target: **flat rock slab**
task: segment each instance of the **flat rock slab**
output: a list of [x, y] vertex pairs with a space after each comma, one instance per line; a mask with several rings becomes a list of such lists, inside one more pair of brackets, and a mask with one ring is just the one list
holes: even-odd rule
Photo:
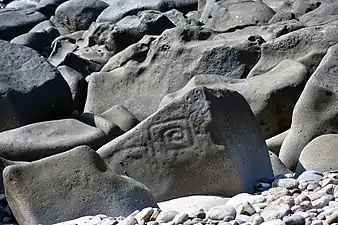
[[95, 149], [97, 149], [106, 143], [111, 140], [103, 131], [97, 128], [93, 127], [74, 119], [65, 119], [63, 120], [59, 120], [37, 123], [25, 126], [0, 133], [0, 156], [10, 160], [21, 161], [31, 161], [40, 159], [69, 150], [80, 145], [87, 145]]
[[0, 47], [1, 51], [0, 58], [0, 132], [6, 130], [33, 123], [48, 120], [58, 119], [70, 116], [73, 109], [72, 99], [70, 89], [67, 83], [58, 70], [49, 63], [40, 55], [35, 51], [27, 47], [9, 43], [9, 42], [0, 40]]
[[42, 13], [38, 12], [33, 9], [23, 9], [19, 10], [11, 9], [7, 9], [5, 10], [0, 10], [0, 39], [9, 41], [19, 35], [26, 33], [36, 25], [41, 22], [48, 19]]
[[338, 122], [337, 118], [338, 114], [338, 110], [337, 106], [338, 100], [338, 45], [331, 46], [325, 56], [316, 70], [311, 76], [294, 108], [291, 127], [281, 147], [279, 157], [286, 166], [291, 169], [295, 169], [297, 165], [300, 154], [306, 145], [315, 138], [321, 135], [328, 134], [333, 134], [338, 132]]
[[98, 154], [93, 150], [85, 146], [80, 146], [70, 151], [46, 158], [38, 161], [16, 165], [6, 167], [3, 173], [5, 190], [7, 200], [19, 224], [27, 225], [36, 224], [51, 224], [74, 219], [84, 216], [102, 214], [113, 216], [127, 216], [136, 210], [140, 210], [146, 207], [157, 207], [153, 197], [145, 186], [128, 177], [120, 176], [108, 168]]
[[239, 93], [227, 90], [209, 89], [203, 87], [198, 87], [183, 93], [131, 130], [100, 148], [98, 152], [111, 168], [121, 174], [125, 174], [145, 184], [152, 191], [158, 202], [182, 196], [216, 194], [224, 196], [230, 196], [242, 192], [253, 192], [255, 182], [261, 178], [272, 175], [272, 171], [267, 148], [258, 125], [246, 101]]

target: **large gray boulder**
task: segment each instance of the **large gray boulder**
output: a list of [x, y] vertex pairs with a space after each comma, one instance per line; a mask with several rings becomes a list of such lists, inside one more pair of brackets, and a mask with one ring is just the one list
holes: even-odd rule
[[27, 9], [18, 10], [12, 9], [8, 9], [0, 10], [0, 39], [9, 41], [18, 36], [22, 34], [26, 33], [36, 25], [41, 22], [48, 19], [44, 15], [39, 12], [35, 11], [35, 9], [29, 8]]
[[284, 163], [288, 168], [295, 169], [300, 155], [305, 146], [316, 137], [324, 134], [337, 133], [338, 131], [338, 110], [337, 106], [338, 100], [338, 45], [330, 47], [325, 56], [316, 70], [312, 75], [306, 85], [294, 109], [293, 114], [291, 127], [281, 147], [279, 156]]
[[262, 134], [249, 106], [243, 97], [234, 91], [198, 87], [187, 91], [182, 91], [177, 97], [161, 108], [130, 131], [101, 147], [98, 152], [110, 168], [121, 174], [125, 174], [147, 185], [154, 195], [157, 201], [166, 200], [182, 196], [210, 194], [229, 196], [242, 192], [253, 192], [255, 182], [264, 177], [273, 175], [268, 153]]
[[109, 6], [106, 2], [98, 0], [85, 0], [87, 1], [79, 0], [70, 0], [65, 2], [58, 6], [55, 12], [55, 16], [57, 20], [67, 27], [70, 31], [84, 30], [88, 29], [91, 23], [95, 21], [98, 16], [100, 15], [103, 10]]
[[25, 126], [0, 133], [0, 156], [10, 160], [21, 161], [31, 161], [36, 160], [70, 150], [71, 149], [80, 145], [87, 145], [95, 149], [97, 149], [118, 135], [108, 137], [102, 130], [88, 125], [74, 119], [65, 119], [63, 120], [58, 120], [38, 123]]
[[69, 116], [73, 109], [71, 94], [69, 87], [64, 79], [57, 69], [50, 64], [40, 55], [35, 51], [27, 47], [19, 45], [11, 44], [9, 42], [0, 40], [0, 50], [1, 48], [0, 61], [0, 132], [6, 130], [36, 122], [62, 118]]
[[268, 7], [264, 2], [260, 1], [239, 1], [235, 3], [231, 3], [227, 0], [223, 0], [219, 1], [215, 1], [213, 4], [208, 2], [202, 13], [200, 20], [204, 23], [206, 27], [211, 29], [215, 31], [221, 32], [232, 31], [239, 28], [243, 28], [247, 26], [267, 24], [272, 17], [275, 13], [275, 11]]
[[[197, 74], [213, 74], [239, 78], [243, 78], [259, 59], [259, 44], [255, 41], [246, 40], [239, 42], [230, 42], [218, 36], [209, 30], [198, 27], [178, 27], [164, 31], [156, 40], [152, 41], [148, 50], [141, 55], [126, 62], [120, 67], [114, 69], [108, 72], [104, 72], [94, 73], [87, 77], [88, 83], [88, 93], [85, 108], [85, 112], [101, 113], [116, 104], [122, 104], [139, 119], [143, 120], [155, 111], [163, 97], [167, 94], [178, 90], [188, 83], [191, 78]], [[130, 55], [130, 49], [126, 50]], [[127, 57], [118, 57], [126, 59]]]
[[172, 9], [176, 9], [184, 13], [197, 9], [198, 0], [105, 0], [110, 6], [104, 10], [97, 19], [97, 22], [105, 22], [110, 21], [108, 22], [114, 23], [118, 21], [124, 17], [130, 15], [134, 15], [141, 11], [146, 10], [156, 10], [164, 12]]
[[[260, 125], [263, 134], [265, 138], [273, 136], [281, 132], [290, 127], [292, 114], [293, 109], [308, 79], [307, 71], [303, 64], [290, 60], [284, 60], [272, 70], [265, 74], [244, 79], [232, 79], [220, 76], [212, 75], [197, 75], [188, 82], [184, 89], [187, 90], [195, 88], [197, 86], [204, 86], [212, 88], [228, 89], [236, 91], [243, 95], [243, 96], [249, 104], [256, 118]], [[163, 98], [160, 105], [165, 105], [181, 93], [179, 92], [169, 94]]]
[[8, 202], [19, 224], [25, 225], [38, 224], [52, 224], [88, 215], [106, 214], [112, 216], [126, 216], [136, 210], [140, 210], [146, 207], [158, 207], [152, 195], [145, 186], [128, 177], [118, 175], [113, 171], [109, 169], [97, 153], [93, 150], [85, 146], [81, 146], [72, 150], [34, 162], [8, 166], [3, 172], [5, 191]]
[[300, 62], [306, 66], [310, 73], [313, 73], [322, 59], [329, 47], [337, 43], [338, 27], [337, 25], [328, 26], [308, 27], [286, 34], [280, 37], [262, 44], [261, 49], [261, 56], [259, 61], [251, 71], [248, 76], [252, 76], [264, 73], [270, 70], [283, 60], [288, 59], [294, 60]]
[[298, 163], [296, 173], [300, 174], [306, 170], [323, 172], [330, 171], [338, 170], [338, 164], [337, 166], [338, 156], [338, 148], [337, 150], [338, 142], [338, 134], [325, 134], [313, 139], [310, 143], [306, 145], [301, 154]]
[[299, 18], [299, 21], [309, 26], [312, 26], [319, 25], [335, 21], [338, 19], [338, 2], [333, 2], [335, 3], [327, 4], [322, 4], [316, 9], [308, 13], [307, 13]]

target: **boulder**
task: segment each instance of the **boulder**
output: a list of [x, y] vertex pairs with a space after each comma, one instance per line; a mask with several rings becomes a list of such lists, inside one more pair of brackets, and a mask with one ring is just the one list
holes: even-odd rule
[[128, 177], [118, 175], [114, 171], [110, 170], [96, 152], [88, 147], [81, 146], [69, 151], [34, 162], [8, 166], [3, 172], [5, 191], [8, 202], [19, 224], [27, 225], [36, 224], [52, 224], [88, 215], [106, 214], [112, 216], [127, 216], [136, 210], [140, 210], [146, 207], [158, 207], [152, 195], [145, 186]]
[[[109, 72], [104, 72], [94, 73], [87, 77], [88, 85], [88, 93], [85, 108], [85, 112], [90, 112], [98, 114], [103, 112], [112, 106], [118, 104], [123, 105], [140, 120], [143, 120], [155, 111], [162, 98], [167, 94], [178, 90], [188, 83], [191, 78], [197, 74], [213, 74], [225, 76], [241, 78], [246, 76], [247, 72], [252, 68], [259, 58], [259, 43], [247, 40], [239, 42], [229, 42], [213, 33], [212, 31], [198, 27], [177, 27], [163, 32], [156, 40], [152, 41], [149, 48], [145, 47], [148, 51], [140, 56], [128, 61], [121, 66]], [[131, 49], [125, 49], [130, 53]]]
[[43, 21], [38, 24], [32, 28], [29, 32], [41, 32], [48, 29], [49, 28], [55, 27], [53, 23], [49, 20], [44, 20], [46, 21]]
[[89, 30], [85, 32], [83, 36], [84, 42], [84, 46], [105, 45], [108, 50], [115, 54], [123, 50], [130, 45], [135, 43], [142, 39], [144, 35], [160, 35], [164, 30], [176, 27], [165, 15], [160, 12], [156, 11], [143, 11], [135, 15], [126, 17], [122, 19], [116, 23], [104, 22], [98, 23], [94, 23], [90, 26]]
[[88, 85], [85, 79], [85, 77], [75, 70], [67, 66], [61, 66], [57, 68], [60, 72], [68, 84], [70, 88], [74, 105], [74, 108], [79, 111], [77, 112], [81, 112], [83, 111], [87, 93], [87, 85]]
[[298, 164], [296, 172], [300, 174], [306, 170], [324, 172], [329, 171], [338, 170], [338, 164], [337, 166], [338, 156], [338, 152], [337, 148], [338, 144], [338, 134], [326, 134], [318, 137], [314, 139], [305, 146], [300, 155]]
[[288, 59], [294, 60], [300, 62], [305, 65], [310, 73], [314, 72], [321, 60], [330, 46], [338, 43], [337, 34], [338, 36], [338, 26], [334, 25], [330, 26], [326, 26], [312, 27], [308, 27], [291, 32], [280, 37], [262, 44], [261, 49], [261, 55], [260, 59], [253, 69], [250, 71], [249, 76], [259, 75], [270, 70], [283, 60]]
[[276, 12], [261, 1], [239, 1], [235, 3], [230, 3], [226, 0], [223, 0], [212, 3], [214, 4], [208, 3], [209, 5], [205, 7], [200, 20], [204, 23], [206, 27], [218, 32], [224, 32], [236, 30], [236, 29], [254, 25], [260, 25], [267, 24]]
[[37, 32], [33, 32], [31, 31], [25, 34], [20, 35], [13, 39], [12, 39], [10, 43], [15, 44], [23, 45], [31, 48], [35, 50], [41, 54], [44, 55], [48, 56], [51, 50], [50, 46], [54, 39], [61, 35], [60, 34], [58, 30], [54, 27], [50, 27], [45, 30], [44, 30]]
[[97, 19], [97, 22], [108, 22], [115, 23], [124, 17], [130, 15], [134, 15], [141, 11], [148, 10], [155, 10], [164, 12], [172, 9], [176, 9], [184, 13], [197, 9], [198, 0], [105, 0], [110, 6], [104, 10]]
[[291, 12], [277, 12], [269, 21], [268, 23], [270, 24], [279, 22], [284, 21], [286, 21], [295, 19], [295, 14]]
[[0, 39], [9, 41], [18, 36], [22, 34], [26, 33], [36, 25], [41, 22], [48, 19], [44, 16], [44, 15], [39, 12], [38, 12], [31, 8], [26, 8], [28, 9], [21, 9], [14, 10], [16, 9], [10, 9], [0, 10]]
[[181, 93], [169, 103], [160, 108], [156, 112], [126, 133], [101, 147], [98, 152], [110, 168], [121, 174], [125, 174], [147, 185], [154, 195], [157, 201], [162, 201], [174, 198], [191, 195], [204, 195], [213, 194], [225, 196], [230, 196], [242, 192], [253, 192], [255, 183], [263, 177], [273, 175], [267, 149], [259, 127], [245, 99], [237, 92], [226, 90], [198, 87]]
[[273, 175], [276, 176], [292, 173], [282, 162], [275, 153], [269, 151], [269, 154], [272, 168], [273, 172]]
[[88, 125], [74, 119], [65, 119], [63, 120], [58, 120], [38, 123], [25, 126], [0, 133], [0, 156], [10, 160], [21, 161], [31, 161], [36, 160], [72, 149], [73, 148], [80, 145], [87, 145], [95, 149], [97, 149], [114, 138], [108, 137], [102, 130]]
[[299, 21], [309, 26], [316, 26], [334, 21], [338, 20], [338, 2], [333, 2], [335, 3], [327, 4], [322, 4], [316, 9], [308, 13], [307, 13], [299, 18]]
[[48, 120], [57, 119], [67, 117], [71, 114], [73, 107], [70, 90], [67, 83], [57, 69], [50, 64], [40, 55], [34, 50], [24, 46], [11, 44], [9, 42], [0, 40], [0, 48], [3, 52], [0, 55], [0, 69], [1, 73], [0, 78], [0, 132], [3, 131], [32, 123]]
[[[289, 60], [285, 60], [272, 70], [265, 74], [245, 79], [231, 79], [224, 77], [212, 75], [198, 75], [191, 79], [184, 89], [187, 90], [191, 89], [197, 86], [203, 86], [224, 89], [224, 88], [236, 91], [243, 95], [246, 100], [249, 104], [254, 114], [260, 125], [263, 134], [265, 138], [271, 137], [281, 132], [290, 127], [292, 114], [293, 109], [299, 97], [308, 78], [307, 71], [303, 65], [294, 61]], [[176, 93], [169, 94], [163, 98], [161, 105], [167, 104], [181, 92], [179, 91]]]
[[56, 8], [55, 15], [56, 19], [66, 26], [69, 30], [73, 31], [84, 30], [88, 29], [91, 23], [95, 21], [102, 11], [109, 6], [106, 2], [98, 0], [85, 0], [87, 1], [79, 0], [70, 0], [63, 3]]
[[281, 147], [279, 157], [286, 166], [291, 169], [295, 169], [300, 155], [305, 146], [316, 137], [324, 134], [337, 133], [338, 131], [338, 108], [336, 107], [338, 100], [338, 54], [338, 45], [335, 45], [329, 48], [329, 49], [316, 70], [311, 76], [294, 108], [291, 127]]
[[279, 155], [280, 149], [282, 144], [286, 137], [288, 133], [288, 130], [287, 130], [283, 132], [266, 140], [266, 143], [269, 150], [270, 151], [277, 155]]

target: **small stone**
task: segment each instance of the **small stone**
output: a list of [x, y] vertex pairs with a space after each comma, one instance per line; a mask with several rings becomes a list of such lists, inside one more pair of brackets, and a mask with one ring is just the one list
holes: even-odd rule
[[299, 184], [299, 183], [296, 179], [292, 178], [280, 178], [282, 179], [277, 179], [273, 181], [272, 186], [273, 187], [280, 187], [284, 188], [289, 189], [297, 188]]
[[302, 193], [296, 197], [295, 200], [295, 204], [298, 205], [305, 201], [311, 201], [309, 197], [304, 193]]
[[232, 223], [228, 222], [226, 222], [222, 221], [217, 224], [219, 225], [234, 225]]
[[178, 214], [173, 218], [173, 221], [176, 225], [181, 224], [182, 224], [189, 219], [189, 215], [187, 213], [183, 212], [182, 212]]
[[244, 215], [240, 215], [242, 214], [236, 216], [236, 220], [239, 224], [243, 224], [249, 222], [250, 220], [250, 216]]
[[312, 201], [307, 201], [309, 200], [305, 201], [304, 201], [299, 204], [299, 205], [301, 208], [302, 209], [305, 211], [307, 211], [313, 208], [313, 206], [311, 202]]
[[256, 213], [256, 211], [254, 207], [249, 202], [245, 202], [236, 209], [237, 213], [237, 215], [243, 214], [244, 215], [250, 216]]
[[305, 218], [303, 216], [299, 215], [294, 215], [286, 217], [283, 218], [283, 222], [287, 225], [304, 225], [305, 223]]
[[264, 219], [264, 221], [274, 220], [277, 219], [281, 219], [286, 216], [290, 214], [290, 206], [286, 204], [269, 204], [261, 213], [261, 215]]
[[12, 219], [9, 217], [3, 217], [2, 220], [2, 222], [6, 224], [6, 223], [10, 223]]
[[334, 199], [335, 198], [331, 195], [325, 195], [320, 198], [312, 202], [313, 208], [323, 208], [323, 207], [328, 205], [330, 201]]
[[318, 214], [317, 217], [318, 220], [325, 220], [326, 218], [324, 211], [323, 213]]
[[150, 221], [155, 221], [160, 213], [161, 211], [162, 210], [158, 208], [154, 208], [154, 211], [150, 218]]
[[332, 215], [327, 216], [326, 221], [328, 224], [338, 223], [338, 211], [336, 211], [331, 214]]
[[163, 211], [161, 212], [160, 212], [156, 219], [157, 222], [162, 223], [166, 223], [172, 221], [175, 217], [175, 216], [179, 214], [177, 211]]
[[136, 215], [133, 217], [139, 221], [143, 220], [145, 221], [149, 221], [150, 218], [154, 212], [154, 209], [150, 207], [146, 207], [148, 208], [145, 208], [140, 212]]
[[120, 225], [137, 225], [138, 223], [138, 222], [134, 217], [130, 216], [127, 217], [118, 223]]
[[323, 221], [319, 220], [313, 220], [311, 223], [311, 225], [323, 225]]
[[257, 214], [256, 214], [252, 216], [251, 217], [251, 221], [252, 225], [259, 225], [264, 222], [264, 218]]
[[264, 222], [260, 225], [287, 225], [280, 219], [273, 219], [275, 220], [266, 221], [268, 222]]
[[299, 175], [297, 179], [300, 183], [303, 182], [310, 181], [314, 181], [319, 182], [323, 177], [324, 176], [323, 173], [315, 171], [307, 171], [303, 172], [300, 176]]
[[207, 218], [211, 219], [212, 220], [219, 220], [219, 221], [223, 220], [226, 216], [233, 217], [233, 220], [236, 216], [236, 210], [231, 206], [226, 205], [222, 205], [220, 206], [216, 206], [210, 209], [207, 214]]
[[312, 191], [313, 191], [320, 187], [319, 183], [313, 183], [315, 182], [308, 184], [307, 189], [305, 190]]
[[232, 216], [225, 216], [223, 220], [221, 220], [225, 222], [229, 222], [235, 219], [234, 218], [233, 216]]
[[151, 221], [147, 222], [147, 225], [159, 225], [160, 223], [156, 221]]

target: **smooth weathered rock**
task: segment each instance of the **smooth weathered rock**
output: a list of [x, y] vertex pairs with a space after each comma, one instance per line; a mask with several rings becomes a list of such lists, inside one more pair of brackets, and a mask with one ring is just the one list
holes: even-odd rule
[[36, 122], [61, 118], [69, 116], [73, 109], [70, 90], [66, 82], [58, 70], [51, 65], [40, 55], [35, 51], [27, 47], [13, 44], [0, 40], [0, 50], [1, 48], [0, 61], [0, 132], [10, 129]]
[[277, 155], [272, 152], [269, 152], [270, 158], [271, 163], [274, 176], [283, 175], [291, 172], [283, 163], [278, 157]]
[[283, 21], [287, 21], [290, 20], [295, 19], [295, 14], [291, 12], [277, 12], [269, 21], [268, 23], [270, 24], [279, 22]]
[[[179, 212], [172, 210], [168, 211], [170, 210], [162, 210], [164, 211], [160, 212], [156, 219], [157, 222], [162, 223], [166, 223], [172, 221], [175, 217], [175, 216], [179, 214]], [[160, 207], [161, 209], [161, 206]]]
[[157, 207], [153, 197], [145, 186], [128, 177], [121, 176], [110, 170], [95, 151], [85, 146], [81, 146], [67, 152], [29, 163], [6, 167], [3, 173], [6, 196], [9, 204], [16, 218], [20, 224], [50, 224], [73, 219], [87, 215], [93, 215], [102, 214], [114, 216], [126, 216], [135, 211], [148, 207]]
[[259, 55], [257, 48], [259, 44], [248, 41], [240, 42], [229, 42], [221, 38], [209, 30], [197, 27], [189, 27], [185, 28], [179, 27], [164, 31], [161, 36], [152, 42], [146, 55], [136, 60], [130, 60], [121, 67], [119, 67], [110, 72], [93, 73], [88, 78], [88, 94], [85, 109], [86, 112], [101, 113], [110, 107], [117, 104], [122, 104], [141, 121], [155, 112], [161, 100], [165, 95], [178, 90], [188, 83], [191, 78], [198, 74], [212, 74], [233, 77], [245, 77], [247, 72], [257, 62]]
[[114, 218], [99, 214], [100, 215], [92, 216], [87, 216], [81, 217], [76, 219], [58, 223], [54, 224], [55, 225], [75, 225], [73, 224], [82, 225], [105, 225], [112, 224], [116, 223], [116, 220]]
[[314, 139], [309, 143], [305, 146], [301, 153], [297, 167], [297, 173], [301, 173], [306, 170], [310, 170], [321, 171], [321, 172], [337, 170], [338, 168], [337, 162], [338, 160], [338, 153], [337, 149], [338, 143], [338, 134], [325, 134], [327, 135], [322, 135]]
[[97, 22], [103, 22], [108, 21], [114, 23], [118, 21], [124, 17], [130, 15], [134, 15], [141, 11], [146, 10], [156, 10], [164, 12], [172, 9], [176, 9], [184, 13], [197, 9], [197, 0], [105, 0], [110, 6], [102, 12], [98, 18], [97, 17]]
[[70, 88], [72, 94], [72, 98], [74, 103], [74, 108], [79, 111], [77, 112], [81, 112], [83, 111], [87, 93], [87, 85], [88, 85], [85, 79], [85, 77], [78, 72], [71, 68], [67, 66], [61, 66], [57, 68], [60, 72], [68, 84]]
[[337, 119], [338, 109], [336, 105], [338, 101], [338, 81], [337, 77], [338, 73], [338, 58], [337, 54], [338, 50], [338, 44], [329, 49], [320, 64], [307, 83], [297, 103], [294, 108], [291, 127], [282, 145], [279, 156], [283, 163], [289, 168], [295, 169], [300, 155], [306, 145], [315, 138], [323, 134], [336, 133], [338, 130], [338, 123]]
[[38, 24], [32, 28], [29, 32], [41, 32], [48, 29], [49, 28], [55, 27], [53, 23], [49, 20], [44, 20], [46, 21], [43, 21]]
[[286, 216], [290, 214], [290, 206], [286, 204], [276, 204], [272, 203], [265, 208], [264, 208], [260, 215], [264, 218], [264, 221], [268, 221], [278, 219], [282, 219]]
[[108, 50], [114, 54], [115, 54], [123, 50], [130, 45], [135, 43], [142, 39], [143, 35], [160, 35], [164, 30], [169, 29], [175, 27], [175, 26], [165, 15], [160, 12], [156, 11], [143, 11], [133, 16], [128, 16], [124, 18], [116, 23], [107, 22], [99, 23], [93, 23], [89, 29], [83, 36], [85, 46], [101, 45], [105, 45]]
[[48, 19], [44, 16], [44, 15], [38, 12], [33, 9], [28, 8], [28, 9], [17, 10], [13, 9], [0, 10], [0, 39], [9, 41], [18, 36], [22, 34], [26, 33], [36, 25], [41, 22]]
[[[187, 90], [197, 86], [215, 87], [223, 89], [224, 88], [237, 91], [245, 97], [261, 127], [264, 137], [269, 137], [280, 132], [290, 126], [293, 108], [297, 101], [308, 78], [307, 71], [303, 65], [293, 61], [285, 60], [270, 72], [258, 76], [245, 79], [231, 79], [224, 77], [212, 75], [198, 75], [191, 79], [183, 89]], [[162, 99], [161, 106], [167, 103], [180, 92], [170, 94]], [[285, 68], [289, 65], [288, 69]]]
[[297, 178], [298, 181], [301, 182], [306, 183], [304, 182], [313, 181], [319, 183], [319, 182], [324, 176], [321, 172], [315, 171], [304, 171], [304, 172], [300, 174]]
[[80, 0], [70, 0], [65, 2], [58, 6], [55, 12], [55, 17], [70, 30], [72, 31], [85, 30], [89, 28], [90, 24], [96, 20], [103, 10], [109, 6], [106, 2], [98, 0], [88, 0], [84, 1]]
[[218, 1], [205, 7], [200, 20], [204, 23], [206, 27], [219, 32], [232, 31], [238, 28], [242, 28], [247, 26], [267, 24], [272, 17], [275, 13], [275, 11], [268, 7], [264, 2], [260, 1], [240, 1], [236, 3], [230, 3], [226, 0]]
[[[253, 192], [255, 182], [261, 178], [273, 175], [265, 143], [258, 126], [251, 111], [244, 98], [236, 92], [225, 90], [214, 90], [203, 87], [198, 87], [182, 93], [169, 103], [128, 132], [100, 148], [98, 152], [109, 166], [119, 173], [126, 173], [131, 177], [149, 186], [158, 201], [183, 196], [198, 194], [221, 194], [227, 196], [242, 192]], [[243, 131], [241, 124], [246, 124]], [[203, 184], [203, 191], [198, 187]], [[235, 145], [230, 143], [242, 143]], [[225, 185], [229, 183], [233, 185]]]
[[327, 26], [312, 27], [308, 27], [291, 32], [280, 37], [262, 44], [261, 53], [261, 57], [259, 61], [251, 71], [250, 70], [249, 76], [259, 75], [270, 70], [283, 60], [285, 59], [289, 59], [297, 61], [305, 65], [309, 72], [309, 73], [313, 73], [319, 64], [322, 58], [330, 47], [338, 42], [338, 40], [335, 38], [338, 34], [338, 25], [325, 25]]
[[65, 119], [63, 120], [58, 120], [38, 123], [25, 126], [0, 133], [0, 156], [10, 160], [21, 161], [29, 161], [36, 160], [72, 149], [73, 148], [80, 145], [87, 145], [95, 149], [97, 149], [112, 139], [107, 136], [102, 130], [95, 128], [73, 119]]
[[236, 209], [231, 206], [226, 205], [222, 205], [220, 206], [216, 206], [208, 210], [207, 217], [209, 219], [219, 221], [223, 220], [226, 217], [230, 217], [233, 219], [235, 219], [236, 215]]
[[74, 52], [78, 47], [78, 45], [77, 45], [66, 39], [67, 40], [61, 40], [63, 39], [58, 40], [56, 39], [52, 44], [52, 51], [48, 59], [49, 62], [56, 67], [62, 65], [66, 58], [68, 54]]
[[287, 130], [283, 132], [266, 140], [266, 143], [269, 150], [278, 156], [279, 154], [280, 149], [282, 144], [288, 133], [288, 130]]
[[283, 222], [287, 225], [305, 225], [305, 218], [303, 216], [299, 215], [293, 215], [283, 218]]
[[325, 24], [334, 21], [338, 19], [338, 6], [337, 2], [333, 2], [335, 3], [327, 4], [321, 4], [319, 7], [312, 11], [300, 17], [299, 16], [299, 21], [309, 26], [313, 26]]

